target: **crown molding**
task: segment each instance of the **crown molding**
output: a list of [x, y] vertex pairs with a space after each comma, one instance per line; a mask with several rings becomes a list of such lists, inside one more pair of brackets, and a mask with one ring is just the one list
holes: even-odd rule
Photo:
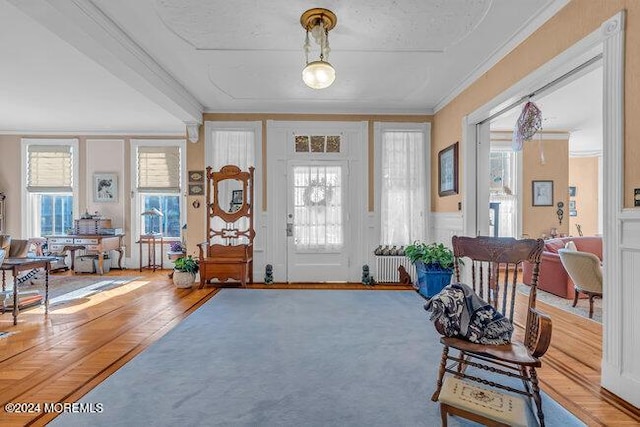
[[483, 62], [476, 67], [455, 89], [437, 103], [434, 109], [434, 113], [438, 112], [470, 86], [531, 35], [570, 1], [568, 0], [549, 0], [547, 6], [539, 13], [530, 19], [514, 33], [514, 35], [509, 39]]
[[9, 0], [15, 7], [35, 20], [139, 92], [177, 118], [185, 122], [201, 122], [204, 107], [175, 77], [164, 68], [143, 48], [137, 43], [91, 0]]
[[152, 137], [173, 138], [184, 139], [186, 135], [173, 132], [153, 131], [142, 131], [120, 130], [111, 130], [107, 131], [99, 130], [70, 130], [66, 131], [62, 130], [36, 130], [38, 131], [23, 129], [25, 130], [18, 129], [14, 130], [0, 130], [0, 135], [13, 135], [26, 138], [34, 136], [40, 137], [45, 136], [53, 136], [57, 137], [61, 136], [74, 138], [83, 137], [92, 137], [96, 136], [103, 137], [113, 137], [111, 138], [124, 137], [132, 138], [139, 137]]

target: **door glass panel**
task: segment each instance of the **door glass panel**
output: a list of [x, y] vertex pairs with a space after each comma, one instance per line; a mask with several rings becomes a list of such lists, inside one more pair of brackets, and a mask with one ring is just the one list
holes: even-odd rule
[[338, 251], [343, 247], [342, 178], [342, 166], [293, 166], [293, 178], [294, 240], [297, 251], [329, 252]]

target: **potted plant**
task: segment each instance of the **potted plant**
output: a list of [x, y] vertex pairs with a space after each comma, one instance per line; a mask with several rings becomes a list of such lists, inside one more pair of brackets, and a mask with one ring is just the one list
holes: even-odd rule
[[191, 288], [195, 282], [196, 274], [199, 270], [198, 262], [190, 255], [185, 257], [185, 256], [176, 259], [174, 265], [173, 282], [177, 288]]
[[405, 256], [415, 265], [418, 278], [418, 292], [425, 297], [430, 298], [437, 294], [446, 286], [450, 283], [454, 265], [454, 260], [453, 251], [441, 243], [432, 243], [428, 244], [417, 241], [405, 248]]

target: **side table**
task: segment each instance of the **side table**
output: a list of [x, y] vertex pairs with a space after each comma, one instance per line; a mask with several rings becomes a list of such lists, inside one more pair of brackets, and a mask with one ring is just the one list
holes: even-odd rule
[[[144, 269], [152, 269], [154, 272], [158, 269], [163, 269], [163, 246], [164, 242], [162, 234], [157, 235], [141, 235], [140, 240], [135, 243], [139, 243], [140, 272]], [[147, 265], [143, 265], [143, 251], [142, 249], [145, 244], [147, 247]], [[160, 265], [157, 262], [156, 248], [158, 245], [160, 249]]]

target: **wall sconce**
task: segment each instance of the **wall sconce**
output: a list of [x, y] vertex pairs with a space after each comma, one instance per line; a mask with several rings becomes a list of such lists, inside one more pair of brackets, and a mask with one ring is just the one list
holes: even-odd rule
[[[306, 61], [306, 65], [302, 73], [304, 83], [309, 87], [315, 89], [321, 89], [329, 87], [335, 81], [335, 70], [328, 60], [330, 50], [328, 36], [328, 32], [335, 27], [337, 21], [337, 17], [332, 11], [321, 8], [314, 8], [308, 10], [301, 15], [300, 22], [306, 33], [304, 48]], [[319, 60], [309, 62], [309, 56], [311, 48], [309, 33], [313, 36], [315, 42], [320, 48]]]

